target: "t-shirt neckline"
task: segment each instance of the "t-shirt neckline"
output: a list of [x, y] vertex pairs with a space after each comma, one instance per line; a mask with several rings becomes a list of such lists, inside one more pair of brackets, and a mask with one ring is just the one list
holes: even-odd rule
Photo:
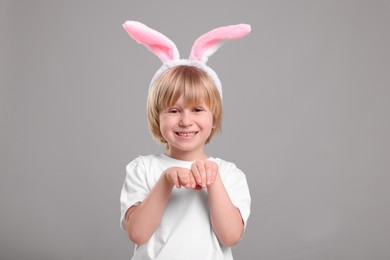
[[[191, 164], [195, 162], [196, 161], [190, 161], [182, 160], [171, 157], [164, 153], [161, 153], [160, 156], [165, 159], [169, 161], [180, 163], [184, 163], [186, 164], [190, 163]], [[211, 160], [214, 158], [210, 156], [205, 160]]]

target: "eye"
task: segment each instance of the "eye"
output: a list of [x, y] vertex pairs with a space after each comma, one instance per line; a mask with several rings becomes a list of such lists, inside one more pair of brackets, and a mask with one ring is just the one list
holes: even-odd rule
[[201, 112], [205, 110], [201, 107], [196, 107], [192, 110], [195, 112]]
[[168, 113], [170, 113], [174, 114], [179, 113], [179, 110], [176, 108], [170, 108], [172, 109], [168, 109]]

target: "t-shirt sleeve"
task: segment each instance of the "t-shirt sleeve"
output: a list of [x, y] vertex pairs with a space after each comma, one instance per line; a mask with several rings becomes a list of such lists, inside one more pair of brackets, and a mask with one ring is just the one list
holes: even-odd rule
[[123, 230], [125, 230], [125, 215], [127, 211], [131, 206], [136, 205], [142, 202], [148, 194], [150, 190], [149, 189], [147, 181], [145, 167], [143, 162], [142, 157], [138, 157], [126, 166], [126, 174], [124, 183], [122, 188], [120, 197], [121, 211], [120, 225]]
[[233, 164], [232, 164], [225, 168], [225, 174], [223, 182], [230, 198], [232, 202], [239, 210], [241, 214], [244, 223], [245, 228], [250, 214], [251, 199], [249, 190], [245, 174], [238, 168]]

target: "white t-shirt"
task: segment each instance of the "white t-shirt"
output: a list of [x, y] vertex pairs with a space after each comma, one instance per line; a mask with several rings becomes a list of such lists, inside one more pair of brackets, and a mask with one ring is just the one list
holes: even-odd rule
[[[142, 245], [136, 245], [133, 260], [147, 260], [151, 259], [166, 260], [222, 260], [233, 259], [230, 247], [225, 247], [220, 244], [211, 226], [207, 195], [207, 189], [197, 190], [173, 188], [172, 192], [159, 226], [148, 242]], [[143, 201], [156, 183], [164, 170], [171, 167], [181, 167], [190, 169], [192, 162], [177, 160], [162, 154], [158, 155], [140, 156], [128, 164], [126, 168], [126, 175], [120, 198], [121, 206], [121, 226], [124, 230], [124, 218], [128, 208]], [[223, 183], [233, 204], [240, 210], [245, 226], [249, 217], [251, 200], [245, 174], [232, 163], [216, 158], [208, 158], [216, 163]]]

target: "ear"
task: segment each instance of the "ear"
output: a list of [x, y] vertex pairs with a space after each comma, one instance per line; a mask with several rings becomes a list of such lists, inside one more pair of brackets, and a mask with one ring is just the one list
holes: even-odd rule
[[214, 130], [216, 127], [216, 119], [214, 115], [213, 114], [213, 118], [212, 129]]
[[206, 63], [208, 59], [208, 57], [215, 53], [224, 42], [224, 41], [229, 40], [239, 39], [247, 35], [251, 30], [250, 25], [244, 24], [237, 24], [239, 25], [234, 25], [222, 27], [217, 28], [199, 37], [195, 42], [192, 48], [190, 56], [190, 60], [194, 60]]
[[179, 53], [175, 44], [168, 38], [164, 35], [154, 30], [139, 22], [133, 21], [126, 21], [123, 26], [127, 33], [135, 40], [139, 43], [144, 45], [152, 52], [160, 58], [163, 63], [168, 61], [177, 60], [179, 59]]

